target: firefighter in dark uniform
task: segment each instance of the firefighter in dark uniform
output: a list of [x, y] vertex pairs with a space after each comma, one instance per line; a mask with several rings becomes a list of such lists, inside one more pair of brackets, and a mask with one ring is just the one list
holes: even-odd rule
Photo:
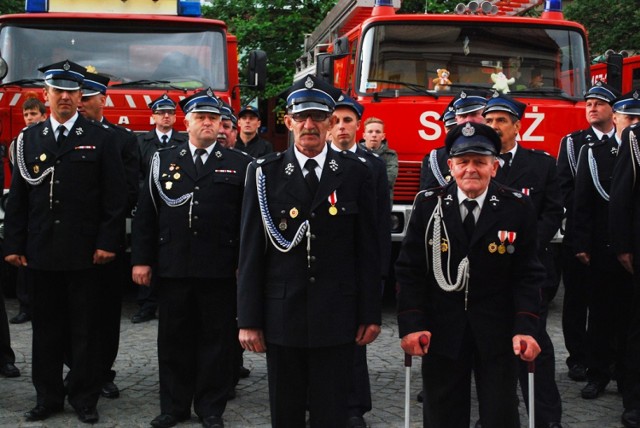
[[585, 113], [590, 127], [567, 135], [561, 140], [557, 162], [558, 177], [565, 211], [561, 261], [562, 259], [562, 281], [565, 288], [563, 303], [562, 322], [565, 345], [569, 355], [566, 362], [569, 369], [568, 376], [575, 381], [586, 381], [586, 358], [587, 348], [586, 335], [589, 291], [587, 287], [588, 281], [586, 266], [577, 260], [573, 246], [574, 222], [574, 212], [573, 203], [578, 156], [583, 145], [613, 136], [615, 131], [612, 116], [611, 106], [619, 94], [615, 89], [599, 81], [585, 93], [586, 104]]
[[[448, 155], [445, 147], [440, 147], [428, 153], [423, 159], [421, 169], [420, 186], [420, 190], [437, 187], [444, 186], [451, 180], [450, 172], [447, 163]], [[453, 105], [455, 97], [446, 108], [440, 118], [444, 125], [446, 133], [457, 124], [456, 120], [455, 109]]]
[[238, 258], [240, 215], [246, 169], [251, 158], [239, 152], [219, 146], [216, 142], [220, 120], [221, 101], [209, 89], [196, 93], [180, 102], [189, 136], [189, 142], [159, 150], [152, 159], [148, 181], [142, 191], [133, 223], [132, 276], [135, 283], [148, 287], [152, 276], [157, 277], [159, 311], [158, 348], [161, 414], [150, 422], [153, 427], [170, 427], [191, 417], [191, 404], [205, 428], [223, 427], [222, 415], [226, 406], [228, 395], [233, 388], [233, 368], [236, 360], [234, 347], [237, 333], [235, 318], [236, 291], [235, 280]]
[[[384, 282], [388, 274], [391, 255], [391, 212], [388, 180], [385, 163], [379, 156], [357, 144], [356, 135], [359, 130], [364, 107], [350, 96], [343, 94], [336, 104], [334, 113], [335, 123], [331, 131], [332, 137], [331, 148], [336, 151], [347, 150], [367, 160], [367, 165], [371, 168], [377, 207], [377, 229], [380, 251], [380, 274], [382, 285], [381, 294], [384, 290]], [[367, 353], [366, 346], [355, 346], [353, 375], [353, 380], [349, 394], [349, 413], [348, 428], [366, 428], [364, 414], [372, 409], [370, 382], [367, 361]]]
[[[151, 110], [153, 120], [155, 124], [154, 128], [146, 133], [138, 136], [140, 167], [140, 173], [141, 187], [144, 187], [149, 171], [150, 162], [155, 152], [160, 149], [181, 144], [187, 142], [187, 137], [172, 128], [176, 120], [176, 104], [167, 94], [163, 94], [148, 105]], [[139, 310], [132, 316], [132, 323], [139, 323], [144, 322], [154, 319], [157, 309], [157, 294], [156, 290], [155, 279], [152, 278], [150, 287], [139, 287], [138, 290], [137, 302], [139, 306]]]
[[287, 107], [285, 124], [293, 132], [294, 144], [286, 152], [273, 154], [254, 161], [249, 169], [243, 207], [238, 294], [238, 321], [242, 347], [253, 352], [266, 352], [270, 395], [271, 422], [274, 427], [304, 427], [307, 407], [311, 427], [345, 427], [348, 419], [348, 392], [351, 381], [355, 345], [366, 345], [377, 337], [381, 324], [380, 257], [377, 234], [370, 232], [376, 228], [376, 196], [366, 158], [357, 156], [347, 151], [337, 152], [328, 148], [325, 137], [335, 121], [332, 115], [339, 90], [309, 75], [297, 81], [286, 91]]
[[[116, 258], [113, 262], [98, 267], [100, 280], [102, 285], [103, 296], [100, 321], [102, 351], [104, 380], [101, 390], [101, 396], [108, 398], [117, 398], [120, 392], [114, 381], [116, 373], [112, 368], [118, 353], [120, 333], [120, 324], [122, 300], [124, 285], [128, 283], [128, 265], [125, 265], [126, 236], [126, 225], [123, 219], [120, 235], [121, 239], [120, 245]], [[85, 117], [108, 126], [117, 136], [116, 141], [125, 171], [125, 178], [127, 186], [127, 216], [130, 216], [136, 204], [139, 186], [139, 162], [137, 140], [134, 134], [125, 128], [110, 123], [103, 115], [109, 78], [99, 74], [87, 72], [84, 77], [81, 102], [79, 112]]]
[[[424, 427], [443, 428], [468, 428], [470, 423], [470, 387], [472, 370], [478, 387], [480, 417], [486, 427], [519, 427], [517, 388], [518, 360], [514, 354], [530, 362], [541, 351], [534, 337], [538, 330], [539, 288], [544, 279], [544, 270], [537, 257], [536, 214], [529, 198], [518, 191], [504, 187], [491, 179], [498, 167], [497, 155], [501, 145], [499, 136], [488, 126], [475, 123], [458, 124], [447, 136], [445, 142], [450, 155], [449, 165], [455, 179], [446, 186], [421, 192], [417, 195], [409, 225], [396, 265], [398, 285], [398, 324], [402, 349], [410, 355], [423, 356], [422, 367], [424, 394]], [[522, 353], [521, 341], [526, 341], [527, 349]], [[429, 343], [420, 345], [423, 334]]]
[[125, 213], [127, 192], [122, 164], [115, 140], [115, 133], [103, 125], [86, 119], [77, 113], [85, 69], [69, 60], [39, 69], [44, 73], [44, 94], [50, 106], [51, 113], [49, 119], [25, 129], [17, 139], [14, 171], [5, 219], [5, 260], [16, 266], [27, 266], [33, 279], [33, 381], [37, 394], [37, 405], [24, 415], [28, 421], [42, 420], [63, 409], [65, 393], [62, 376], [63, 359], [66, 351], [73, 362], [68, 377], [67, 398], [82, 422], [92, 423], [98, 420], [97, 404], [102, 378], [98, 325], [101, 302], [100, 283], [96, 266], [111, 262], [116, 257], [121, 239], [121, 227]]
[[614, 118], [617, 130], [613, 137], [599, 141], [590, 142], [582, 147], [579, 156], [574, 197], [574, 251], [579, 261], [587, 266], [590, 293], [587, 338], [587, 374], [588, 382], [581, 392], [582, 397], [586, 399], [596, 399], [603, 391], [613, 376], [610, 369], [611, 365], [615, 363], [615, 375], [619, 385], [623, 386], [624, 362], [627, 332], [632, 294], [632, 276], [618, 261], [611, 245], [611, 236], [609, 232], [609, 195], [613, 171], [617, 160], [620, 141], [619, 136], [627, 124], [626, 117], [631, 118], [630, 123], [640, 119], [640, 100], [633, 97], [633, 92], [622, 96], [613, 104]]
[[[635, 123], [622, 131], [620, 145], [611, 183], [609, 210], [611, 243], [617, 258], [627, 272], [633, 275], [633, 295], [630, 306], [626, 350], [626, 361], [622, 387], [624, 411], [620, 420], [626, 428], [638, 427], [640, 423], [640, 366], [637, 359], [640, 354], [640, 180], [638, 173], [640, 166], [640, 144], [640, 123]], [[625, 110], [626, 114], [640, 115], [636, 102], [640, 97], [640, 90], [633, 90], [634, 108]]]
[[[550, 247], [552, 239], [560, 228], [563, 211], [555, 161], [551, 156], [544, 152], [523, 147], [516, 140], [526, 105], [508, 96], [497, 93], [489, 100], [483, 112], [487, 125], [493, 128], [501, 138], [502, 146], [499, 161], [501, 165], [497, 172], [495, 180], [506, 186], [517, 190], [529, 196], [535, 208], [538, 249], [538, 258], [545, 267], [547, 277], [541, 288], [542, 297], [539, 328], [536, 337], [540, 344], [542, 351], [536, 362], [535, 383], [535, 419], [541, 426], [557, 428], [560, 424], [562, 414], [561, 399], [555, 380], [555, 360], [553, 344], [546, 330], [547, 309], [555, 291], [556, 280], [553, 254]], [[520, 385], [526, 402], [528, 403], [528, 376], [526, 363], [520, 363]]]

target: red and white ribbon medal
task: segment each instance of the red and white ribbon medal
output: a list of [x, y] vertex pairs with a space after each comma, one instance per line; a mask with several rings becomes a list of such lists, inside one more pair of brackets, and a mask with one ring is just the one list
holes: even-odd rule
[[329, 208], [329, 214], [333, 216], [334, 216], [338, 213], [338, 209], [336, 208], [337, 198], [337, 193], [335, 190], [329, 195], [328, 200], [331, 206]]
[[507, 238], [508, 231], [504, 230], [499, 230], [498, 232], [498, 236], [500, 243], [498, 247], [498, 252], [499, 254], [503, 254], [506, 252], [506, 248], [504, 244]]
[[515, 248], [513, 244], [516, 238], [517, 233], [510, 230], [507, 234], [508, 241], [509, 243], [506, 248], [506, 249], [509, 254], [513, 254], [515, 252]]

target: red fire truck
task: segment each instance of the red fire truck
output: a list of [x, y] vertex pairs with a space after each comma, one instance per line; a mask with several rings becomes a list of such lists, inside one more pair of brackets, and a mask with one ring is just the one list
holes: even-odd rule
[[604, 61], [591, 65], [591, 83], [594, 84], [598, 81], [603, 81], [613, 85], [623, 93], [627, 93], [633, 88], [640, 88], [640, 55], [634, 55], [634, 52], [622, 51], [619, 53], [609, 50], [600, 57]]
[[[166, 0], [26, 0], [26, 13], [0, 16], [0, 138], [0, 144], [7, 146], [24, 126], [21, 107], [26, 97], [35, 93], [42, 100], [42, 74], [37, 70], [41, 66], [68, 59], [78, 63], [96, 72], [109, 76], [111, 80], [105, 110], [106, 119], [137, 132], [145, 132], [152, 128], [151, 116], [147, 104], [166, 92], [175, 102], [209, 86], [220, 97], [238, 110], [240, 105], [239, 91], [237, 38], [227, 32], [225, 22], [200, 17], [200, 1]], [[265, 80], [266, 58], [263, 51], [250, 52], [250, 81], [254, 87], [263, 87]], [[176, 129], [185, 130], [179, 112]]]
[[[540, 18], [513, 16], [537, 4], [539, 0], [512, 0], [459, 4], [454, 14], [396, 14], [401, 0], [339, 0], [336, 6], [314, 32], [307, 38], [305, 54], [297, 60], [297, 78], [312, 71], [349, 94], [365, 106], [364, 119], [373, 116], [383, 119], [389, 147], [397, 151], [399, 159], [399, 174], [394, 191], [393, 224], [393, 241], [403, 239], [414, 196], [418, 192], [421, 161], [432, 149], [443, 145], [445, 132], [439, 117], [451, 100], [463, 90], [496, 87], [504, 89], [505, 81], [511, 95], [528, 104], [519, 138], [523, 145], [557, 155], [560, 140], [566, 133], [585, 127], [583, 93], [589, 84], [589, 68], [587, 38], [583, 26], [563, 19], [560, 0], [547, 0], [545, 10]], [[438, 86], [438, 70], [448, 70], [448, 83]]]

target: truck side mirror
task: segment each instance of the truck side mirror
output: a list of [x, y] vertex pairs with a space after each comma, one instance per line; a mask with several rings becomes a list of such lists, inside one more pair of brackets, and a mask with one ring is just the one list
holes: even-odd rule
[[248, 70], [248, 84], [256, 89], [260, 91], [264, 90], [266, 86], [266, 68], [267, 56], [265, 51], [259, 50], [254, 50], [249, 53]]
[[316, 59], [316, 77], [321, 80], [333, 86], [334, 74], [334, 56], [331, 54], [324, 53], [318, 55]]
[[349, 54], [349, 42], [347, 37], [343, 36], [335, 40], [333, 44], [333, 50], [332, 54], [336, 57], [341, 57], [345, 56]]
[[607, 83], [616, 89], [620, 92], [622, 91], [622, 79], [623, 59], [623, 55], [616, 53], [610, 53], [607, 57]]

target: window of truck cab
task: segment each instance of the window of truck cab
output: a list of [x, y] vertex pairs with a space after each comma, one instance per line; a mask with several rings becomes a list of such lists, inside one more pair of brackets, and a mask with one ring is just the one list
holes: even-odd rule
[[[445, 90], [455, 94], [464, 88], [489, 89], [495, 84], [491, 75], [501, 72], [509, 82], [509, 88], [514, 96], [541, 96], [581, 98], [587, 86], [588, 78], [588, 68], [586, 44], [583, 35], [574, 27], [553, 27], [534, 25], [511, 25], [474, 21], [454, 22], [420, 21], [374, 24], [364, 30], [358, 62], [357, 89], [362, 94], [393, 92], [398, 96], [416, 95], [416, 88], [434, 93], [439, 69], [446, 69], [449, 73], [448, 80], [452, 83]], [[537, 84], [531, 84], [535, 75]]]
[[[0, 30], [0, 53], [9, 65], [8, 75], [3, 79], [3, 83], [26, 79], [42, 79], [39, 67], [68, 59], [109, 77], [112, 83], [139, 82], [131, 87], [147, 86], [188, 88], [195, 87], [210, 87], [215, 90], [224, 90], [228, 88], [225, 35], [222, 29], [183, 29], [178, 27], [160, 28], [132, 21], [134, 25], [122, 26], [112, 20], [89, 26], [74, 24], [48, 24], [46, 20], [39, 20], [39, 24], [5, 24]], [[147, 81], [157, 82], [152, 84]]]

